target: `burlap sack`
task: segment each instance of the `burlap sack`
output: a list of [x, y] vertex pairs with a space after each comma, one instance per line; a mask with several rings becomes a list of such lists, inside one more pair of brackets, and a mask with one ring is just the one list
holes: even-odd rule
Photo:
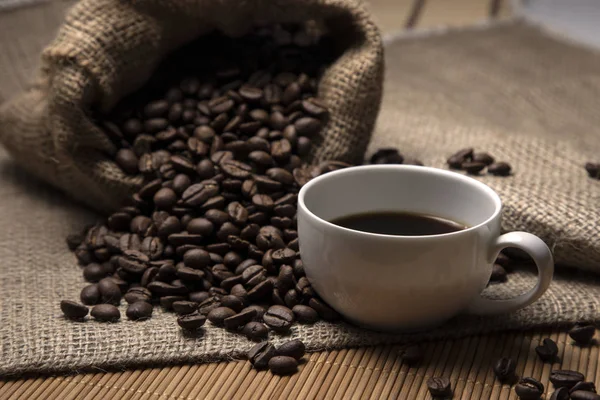
[[98, 210], [108, 211], [119, 206], [140, 183], [140, 179], [127, 176], [104, 155], [114, 153], [115, 148], [90, 117], [92, 108], [102, 112], [109, 111], [122, 97], [143, 85], [166, 54], [203, 34], [216, 29], [233, 36], [241, 35], [257, 23], [283, 23], [318, 20], [344, 50], [341, 56], [329, 66], [319, 84], [319, 95], [330, 109], [330, 119], [317, 141], [312, 160], [335, 159], [351, 162], [360, 161], [367, 146], [379, 107], [382, 89], [383, 55], [380, 34], [369, 15], [358, 0], [293, 0], [263, 1], [213, 0], [207, 1], [177, 0], [142, 0], [132, 1], [110, 0], [83, 0], [71, 9], [55, 40], [44, 50], [41, 70], [36, 85], [0, 109], [0, 139], [16, 160], [31, 172]]

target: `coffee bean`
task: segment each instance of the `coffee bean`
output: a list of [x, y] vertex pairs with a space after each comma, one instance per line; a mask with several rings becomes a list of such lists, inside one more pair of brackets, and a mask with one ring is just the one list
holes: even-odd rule
[[177, 200], [177, 196], [174, 190], [167, 188], [163, 188], [158, 190], [154, 196], [154, 203], [158, 208], [168, 210], [172, 208], [175, 204]]
[[154, 281], [149, 283], [147, 287], [154, 295], [163, 296], [174, 296], [186, 294], [188, 293], [188, 289], [184, 286], [178, 286], [172, 285], [168, 283], [159, 281]]
[[474, 153], [472, 157], [472, 161], [475, 162], [479, 162], [484, 164], [487, 166], [491, 165], [495, 161], [493, 157], [487, 153], [483, 152], [479, 153]]
[[93, 284], [87, 286], [83, 288], [80, 294], [80, 299], [83, 304], [88, 305], [95, 305], [100, 301], [101, 297], [100, 292], [97, 284]]
[[134, 303], [133, 303], [128, 306], [126, 312], [126, 316], [131, 320], [143, 320], [148, 319], [151, 317], [153, 309], [152, 305], [147, 302], [143, 301], [139, 301]]
[[461, 168], [467, 172], [468, 174], [475, 175], [479, 174], [486, 166], [486, 164], [482, 162], [476, 162], [472, 161], [474, 162], [463, 162], [461, 166]]
[[498, 264], [494, 264], [492, 268], [492, 271], [490, 279], [491, 282], [505, 282], [507, 279], [507, 275], [506, 271], [502, 266]]
[[193, 249], [186, 252], [183, 256], [183, 261], [186, 266], [192, 268], [196, 269], [200, 269], [205, 267], [209, 265], [211, 261], [209, 253], [205, 250], [199, 249]]
[[321, 318], [327, 321], [336, 321], [340, 319], [340, 315], [334, 310], [322, 301], [312, 297], [309, 301], [308, 305], [312, 308], [318, 313]]
[[101, 265], [96, 263], [91, 263], [84, 267], [83, 272], [84, 279], [89, 282], [97, 282], [106, 277], [108, 273], [105, 268]]
[[235, 311], [227, 307], [217, 307], [209, 312], [207, 316], [208, 320], [216, 326], [224, 326], [224, 320], [235, 315], [236, 313]]
[[66, 318], [71, 319], [83, 319], [87, 315], [89, 311], [88, 307], [80, 304], [73, 301], [66, 300], [62, 300], [60, 304], [61, 310]]
[[192, 313], [198, 309], [198, 303], [191, 301], [181, 300], [183, 301], [176, 301], [172, 303], [172, 308], [175, 313], [179, 315], [183, 315]]
[[190, 331], [194, 331], [198, 329], [203, 326], [206, 321], [206, 317], [197, 311], [189, 314], [182, 315], [177, 318], [177, 322], [179, 326], [185, 330]]
[[139, 160], [136, 154], [132, 150], [128, 149], [120, 149], [116, 154], [115, 160], [117, 164], [121, 167], [126, 174], [132, 175], [138, 173], [138, 168]]
[[569, 400], [570, 398], [569, 390], [567, 388], [563, 387], [558, 389], [553, 392], [550, 398], [550, 400]]
[[273, 373], [277, 375], [289, 375], [294, 373], [297, 371], [298, 363], [293, 357], [283, 356], [274, 356], [269, 360], [268, 364], [269, 370]]
[[199, 183], [190, 186], [182, 193], [181, 199], [184, 204], [189, 207], [196, 207], [201, 205], [205, 202], [210, 198], [218, 194], [218, 185], [209, 183], [205, 184]]
[[451, 385], [449, 379], [444, 377], [432, 377], [427, 380], [427, 386], [430, 393], [434, 397], [446, 397], [451, 396], [452, 392]]
[[369, 160], [370, 164], [402, 164], [404, 161], [404, 157], [399, 153], [398, 149], [394, 148], [380, 148], [373, 154]]
[[566, 387], [571, 388], [577, 384], [577, 383], [585, 380], [585, 376], [579, 372], [570, 370], [552, 370], [549, 378], [555, 388]]
[[495, 261], [495, 264], [498, 264], [503, 267], [508, 267], [512, 264], [512, 260], [507, 256], [503, 253], [499, 253]]
[[569, 331], [569, 335], [577, 344], [582, 345], [587, 345], [591, 343], [593, 338], [595, 334], [595, 326], [589, 324], [585, 324], [579, 323], [572, 327]]
[[262, 369], [266, 368], [269, 364], [270, 359], [276, 356], [276, 350], [274, 346], [269, 343], [265, 341], [257, 344], [250, 349], [247, 353], [247, 357], [252, 364], [255, 369]]
[[224, 319], [223, 323], [226, 329], [232, 330], [236, 330], [242, 327], [251, 322], [256, 315], [256, 310], [251, 309], [249, 310], [243, 311], [231, 316]]
[[302, 324], [312, 324], [318, 321], [319, 317], [317, 312], [309, 306], [301, 305], [297, 305], [292, 308], [296, 321]]
[[550, 362], [550, 363], [554, 362], [558, 354], [558, 348], [555, 342], [552, 339], [546, 338], [543, 340], [543, 344], [536, 347], [535, 350], [541, 360], [545, 362]]
[[130, 288], [124, 296], [124, 298], [128, 304], [132, 304], [136, 302], [143, 301], [150, 303], [152, 299], [152, 293], [147, 289], [143, 287], [136, 287], [134, 288]]
[[98, 288], [101, 296], [101, 301], [108, 304], [115, 305], [119, 305], [121, 297], [121, 291], [119, 287], [114, 282], [111, 278], [105, 278], [100, 280], [98, 284]]
[[269, 308], [263, 317], [264, 322], [272, 329], [278, 332], [283, 332], [288, 331], [295, 319], [293, 312], [289, 308], [279, 305], [274, 305]]
[[166, 310], [172, 310], [172, 306], [174, 302], [179, 301], [185, 301], [186, 297], [174, 295], [166, 295], [168, 296], [164, 296], [160, 297], [160, 305]]
[[487, 170], [490, 174], [498, 176], [509, 176], [511, 173], [511, 167], [508, 163], [504, 162], [496, 162], [490, 165], [489, 165]]
[[584, 167], [588, 174], [590, 178], [599, 179], [600, 179], [600, 163], [597, 163], [587, 162]]
[[594, 392], [581, 390], [577, 390], [570, 393], [570, 399], [573, 400], [600, 400], [600, 395], [599, 395]]
[[493, 369], [496, 376], [500, 382], [509, 382], [514, 379], [515, 375], [516, 368], [516, 364], [514, 360], [510, 358], [503, 357], [497, 360], [494, 365]]
[[252, 167], [250, 165], [234, 160], [229, 160], [221, 163], [221, 167], [224, 172], [229, 176], [233, 178], [240, 179], [245, 179], [251, 176], [252, 171]]
[[297, 360], [301, 359], [305, 353], [305, 346], [303, 342], [297, 339], [290, 341], [283, 344], [277, 348], [277, 354], [280, 356], [286, 356], [291, 357]]
[[[140, 282], [143, 287], [147, 287], [150, 282], [154, 281], [154, 280], [158, 274], [159, 270], [157, 267], [151, 267], [144, 271], [144, 272], [140, 281]], [[164, 251], [163, 254], [165, 253]]]
[[272, 280], [268, 279], [264, 280], [254, 285], [253, 284], [256, 278], [252, 279], [248, 282], [248, 286], [253, 286], [248, 292], [247, 296], [250, 301], [256, 301], [261, 299], [269, 295], [272, 291], [274, 286]]
[[273, 260], [276, 265], [289, 264], [293, 262], [296, 257], [296, 252], [288, 248], [284, 248], [282, 249], [278, 249], [273, 252], [272, 256]]
[[117, 322], [120, 318], [120, 313], [117, 307], [113, 305], [109, 304], [100, 304], [93, 307], [90, 314], [98, 321], [103, 322]]
[[596, 388], [594, 383], [592, 382], [578, 382], [577, 384], [572, 387], [568, 392], [572, 393], [576, 391], [584, 391], [596, 393]]
[[535, 379], [527, 377], [521, 379], [514, 389], [518, 397], [523, 400], [535, 400], [539, 399], [544, 392], [545, 389], [543, 384]]
[[[256, 321], [249, 322], [243, 327], [242, 332], [247, 338], [253, 341], [259, 341], [267, 339], [269, 330], [264, 324]], [[254, 318], [256, 318], [256, 310], [252, 310], [254, 311]]]

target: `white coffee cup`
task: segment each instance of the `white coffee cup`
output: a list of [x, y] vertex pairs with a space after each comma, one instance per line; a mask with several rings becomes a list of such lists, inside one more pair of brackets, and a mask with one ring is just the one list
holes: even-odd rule
[[[536, 301], [547, 289], [552, 279], [554, 268], [552, 254], [544, 242], [534, 235], [524, 232], [501, 233], [501, 199], [488, 185], [461, 174], [429, 167], [397, 165], [373, 165], [348, 168], [328, 173], [312, 180], [300, 189], [298, 201], [298, 231], [301, 257], [307, 277], [318, 295], [351, 322], [378, 330], [409, 331], [426, 329], [440, 324], [461, 312], [483, 315], [512, 312]], [[343, 216], [373, 211], [398, 211], [429, 214], [465, 224], [468, 228], [451, 233], [425, 236], [403, 236], [376, 234], [348, 229], [328, 222]], [[508, 247], [518, 248], [530, 254], [538, 268], [538, 283], [528, 292], [508, 300], [491, 300], [480, 296], [491, 275], [493, 263], [500, 251]]]

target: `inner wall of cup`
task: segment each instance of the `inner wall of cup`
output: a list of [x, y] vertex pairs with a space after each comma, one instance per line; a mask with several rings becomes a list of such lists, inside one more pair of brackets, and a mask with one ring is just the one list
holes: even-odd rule
[[377, 211], [400, 211], [429, 214], [464, 224], [468, 227], [479, 225], [491, 217], [496, 210], [496, 201], [492, 194], [484, 188], [460, 177], [433, 173], [427, 168], [414, 167], [410, 169], [364, 169], [346, 170], [342, 173], [329, 176], [325, 175], [322, 179], [314, 183], [305, 193], [304, 201], [307, 208], [315, 215], [327, 221], [352, 214]]

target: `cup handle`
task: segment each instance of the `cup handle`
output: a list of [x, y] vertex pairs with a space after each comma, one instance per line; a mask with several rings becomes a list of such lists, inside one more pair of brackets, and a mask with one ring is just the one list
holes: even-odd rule
[[502, 249], [509, 247], [521, 249], [529, 254], [533, 259], [537, 267], [538, 273], [538, 280], [536, 286], [529, 291], [514, 298], [505, 300], [493, 300], [480, 297], [476, 298], [472, 304], [468, 307], [467, 312], [472, 314], [481, 315], [489, 315], [512, 312], [522, 308], [534, 302], [547, 290], [553, 277], [554, 269], [554, 265], [552, 253], [545, 243], [538, 237], [529, 233], [523, 232], [511, 232], [498, 237], [492, 247], [491, 254], [491, 259], [494, 261]]

